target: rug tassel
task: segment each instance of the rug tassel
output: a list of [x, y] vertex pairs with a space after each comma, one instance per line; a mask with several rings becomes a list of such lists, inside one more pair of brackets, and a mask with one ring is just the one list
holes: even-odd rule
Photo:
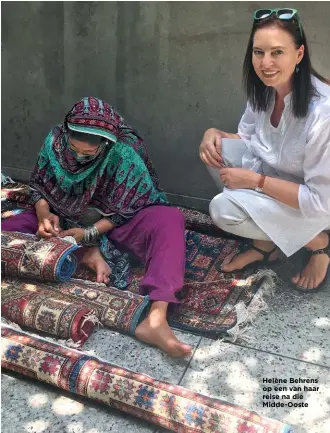
[[[58, 344], [57, 343], [69, 348], [79, 348], [83, 345], [81, 341], [75, 342], [71, 339], [66, 340], [58, 339], [53, 338], [48, 336], [44, 336], [43, 338], [48, 341], [54, 343]], [[7, 326], [9, 326], [14, 329], [23, 332], [25, 332], [17, 323], [10, 321], [3, 317], [1, 317], [1, 324]], [[40, 335], [33, 333], [30, 334], [30, 335], [37, 338], [41, 338]]]
[[5, 186], [5, 185], [10, 184], [15, 184], [16, 182], [12, 180], [12, 178], [1, 173], [1, 184]]
[[78, 342], [74, 342], [72, 339], [64, 340], [58, 340], [52, 339], [48, 337], [49, 338], [46, 338], [55, 343], [63, 344], [62, 345], [70, 348], [74, 348], [76, 349], [81, 347], [83, 343], [82, 343], [80, 339]]
[[[81, 327], [82, 328], [83, 328], [85, 324], [87, 321], [91, 322], [95, 325], [103, 327], [103, 325], [99, 319], [96, 315], [94, 310], [93, 310], [85, 316], [84, 317]], [[84, 333], [83, 329], [82, 329], [82, 333], [83, 332], [85, 336], [88, 336]]]
[[7, 319], [3, 317], [1, 317], [1, 324], [8, 325], [17, 330], [22, 331], [22, 329], [17, 323], [10, 321]]
[[259, 313], [263, 311], [267, 311], [268, 307], [265, 298], [273, 296], [275, 287], [276, 285], [277, 277], [276, 273], [270, 270], [264, 270], [259, 272], [255, 276], [251, 277], [257, 281], [263, 280], [262, 284], [257, 293], [253, 298], [250, 304], [247, 307], [244, 302], [239, 302], [235, 307], [237, 318], [236, 325], [231, 329], [227, 331], [231, 342], [235, 342], [239, 339], [250, 343], [253, 340], [247, 335], [243, 335], [251, 328], [249, 327], [242, 330], [245, 325], [249, 323], [252, 325], [254, 320]]

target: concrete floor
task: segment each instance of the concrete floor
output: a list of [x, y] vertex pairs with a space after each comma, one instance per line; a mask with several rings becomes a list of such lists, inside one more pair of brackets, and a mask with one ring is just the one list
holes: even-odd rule
[[[253, 340], [245, 344], [234, 344], [202, 338], [185, 333], [177, 333], [182, 340], [195, 346], [194, 354], [190, 360], [174, 360], [154, 348], [146, 346], [130, 337], [121, 335], [108, 329], [97, 330], [85, 345], [85, 350], [127, 368], [147, 374], [229, 402], [236, 403], [264, 415], [292, 425], [296, 433], [330, 433], [330, 283], [324, 290], [316, 294], [301, 295], [285, 287], [278, 287], [274, 297], [269, 301], [268, 311], [258, 316], [248, 334]], [[154, 433], [162, 431], [154, 426], [56, 389], [21, 377], [4, 372], [2, 376], [2, 432], [7, 433], [103, 433], [107, 432], [120, 433]], [[308, 407], [263, 408], [263, 378], [276, 379], [318, 379], [319, 391], [302, 392], [304, 402]], [[295, 392], [285, 392], [292, 397]]]

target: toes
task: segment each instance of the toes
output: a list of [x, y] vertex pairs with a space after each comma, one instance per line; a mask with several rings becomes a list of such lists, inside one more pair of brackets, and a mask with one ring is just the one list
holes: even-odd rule
[[305, 289], [309, 288], [308, 287], [309, 278], [303, 277], [302, 276], [298, 283], [299, 286]]
[[301, 277], [301, 276], [299, 273], [293, 277], [291, 281], [295, 284], [297, 284]]

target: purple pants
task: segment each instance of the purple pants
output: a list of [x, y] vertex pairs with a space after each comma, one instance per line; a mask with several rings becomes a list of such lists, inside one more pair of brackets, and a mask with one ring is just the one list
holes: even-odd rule
[[[152, 301], [163, 301], [171, 303], [180, 303], [175, 295], [182, 287], [184, 282], [185, 262], [185, 245], [184, 216], [178, 209], [160, 205], [156, 205], [141, 210], [129, 222], [109, 232], [108, 237], [119, 247], [130, 250], [137, 258], [145, 264], [145, 275], [140, 285], [140, 295], [149, 295]], [[2, 221], [2, 231], [16, 231], [35, 234], [37, 230], [38, 222], [34, 211], [30, 210]]]

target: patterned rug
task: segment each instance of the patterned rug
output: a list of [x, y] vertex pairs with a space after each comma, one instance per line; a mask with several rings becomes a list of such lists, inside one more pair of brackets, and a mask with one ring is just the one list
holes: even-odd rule
[[58, 238], [53, 238], [46, 240], [38, 240], [36, 236], [32, 235], [15, 232], [7, 232], [3, 231], [1, 234], [1, 245], [2, 249], [1, 262], [1, 271], [3, 275], [18, 276], [24, 278], [29, 278], [36, 279], [40, 281], [64, 281], [70, 278], [76, 269], [77, 265], [77, 260], [73, 253], [79, 246]]
[[[223, 337], [234, 341], [240, 336], [242, 327], [265, 307], [264, 298], [271, 295], [274, 285], [273, 278], [275, 274], [266, 270], [253, 275], [249, 272], [228, 274], [221, 272], [221, 264], [226, 256], [232, 252], [237, 251], [241, 244], [238, 240], [212, 237], [207, 235], [186, 230], [186, 261], [185, 284], [179, 296], [182, 303], [170, 307], [168, 314], [168, 321], [173, 328], [185, 330], [197, 335], [204, 335], [210, 338]], [[128, 290], [133, 293], [139, 293], [139, 286], [144, 274], [144, 267], [140, 265], [132, 268], [132, 277]], [[86, 268], [80, 267], [75, 274], [76, 278], [95, 281], [95, 275]]]
[[59, 292], [55, 294], [47, 290], [43, 290], [29, 281], [13, 278], [3, 277], [1, 283], [1, 313], [4, 318], [21, 326], [29, 328], [59, 337], [82, 345], [92, 333], [96, 317], [92, 308], [76, 300], [67, 299]]
[[[100, 284], [72, 279], [64, 283], [52, 282], [48, 284], [15, 278], [5, 277], [2, 281], [2, 309], [4, 317], [16, 323], [45, 331], [64, 338], [64, 330], [68, 329], [68, 321], [74, 319], [67, 314], [71, 309], [71, 315], [82, 306], [96, 317], [98, 322], [119, 332], [135, 335], [135, 329], [144, 318], [148, 312], [150, 305], [149, 297], [140, 296], [127, 291], [123, 291]], [[47, 309], [51, 306], [56, 307], [56, 323], [50, 322], [49, 314], [43, 314], [45, 304]], [[83, 324], [82, 319], [87, 313], [79, 316]], [[24, 316], [19, 322], [17, 318]], [[23, 324], [24, 320], [28, 322]]]
[[157, 380], [149, 376], [131, 371], [111, 364], [98, 358], [44, 340], [3, 325], [1, 330], [2, 340], [1, 356], [2, 360], [2, 368], [14, 371], [71, 392], [88, 398], [178, 433], [293, 433], [289, 426], [280, 422], [262, 417], [256, 413], [233, 404], [193, 392], [185, 388]]
[[[221, 264], [226, 256], [238, 250], [243, 241], [238, 238], [230, 238], [223, 236], [223, 232], [215, 226], [209, 216], [194, 210], [178, 208], [184, 213], [187, 227], [186, 234], [186, 261], [185, 284], [182, 291], [179, 295], [182, 303], [169, 309], [168, 319], [171, 326], [183, 330], [187, 330], [198, 335], [205, 335], [212, 339], [220, 336], [234, 340], [239, 336], [241, 327], [264, 307], [263, 297], [271, 294], [271, 290], [274, 285], [272, 278], [275, 274], [270, 272], [262, 272], [257, 274], [245, 273], [234, 273], [229, 275], [221, 272]], [[98, 295], [96, 304], [88, 304], [90, 308], [97, 309], [101, 322], [106, 326], [114, 327], [107, 315], [109, 300]], [[144, 268], [142, 264], [132, 266], [131, 279], [128, 291], [139, 294], [139, 286], [144, 274]], [[79, 267], [74, 274], [74, 278], [95, 282], [95, 273], [83, 267]], [[134, 333], [126, 327], [125, 332]], [[85, 297], [82, 302], [89, 302]], [[216, 236], [210, 236], [211, 232]]]
[[25, 203], [27, 204], [29, 199], [30, 193], [30, 189], [28, 185], [23, 183], [17, 182], [6, 182], [4, 185], [2, 182], [1, 191], [1, 200], [2, 202], [9, 201], [15, 203]]

